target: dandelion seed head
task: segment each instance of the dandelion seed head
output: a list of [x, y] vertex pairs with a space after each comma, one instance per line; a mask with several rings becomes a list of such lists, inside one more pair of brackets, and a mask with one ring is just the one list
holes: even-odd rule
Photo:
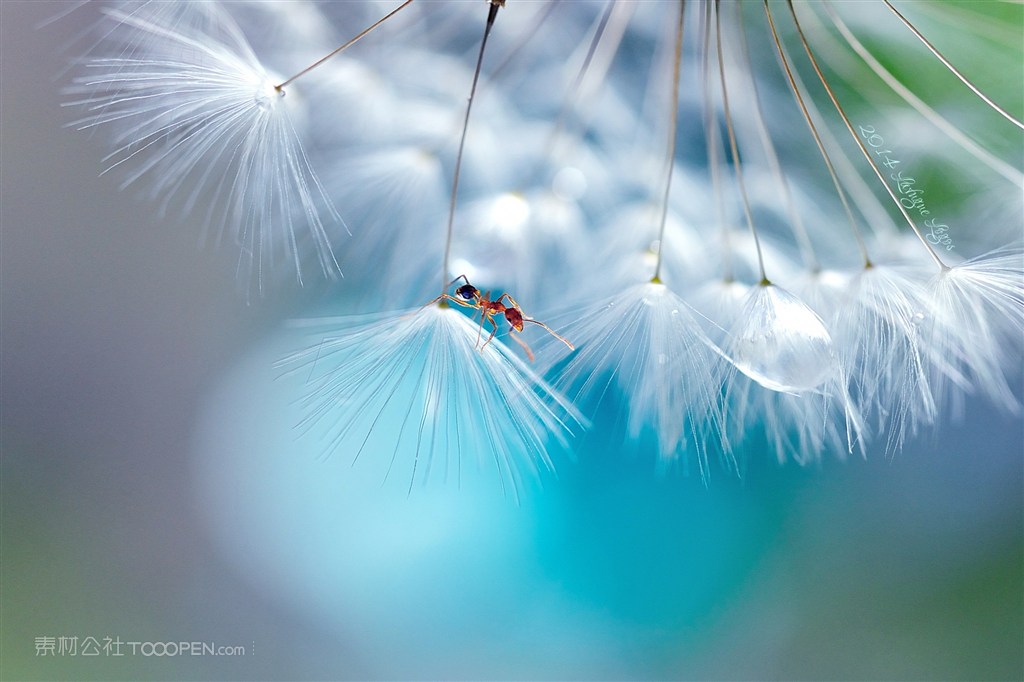
[[932, 378], [942, 392], [959, 402], [961, 392], [980, 391], [1002, 408], [1014, 412], [1020, 409], [1019, 399], [1009, 385], [1007, 371], [1020, 372], [1020, 359], [1024, 351], [1024, 254], [1019, 247], [1012, 247], [974, 258], [940, 272], [929, 283], [931, 317], [925, 321], [927, 348], [933, 371]]
[[108, 169], [126, 172], [123, 187], [146, 179], [163, 212], [199, 213], [218, 240], [226, 236], [239, 248], [239, 279], [260, 288], [277, 269], [290, 270], [301, 283], [306, 259], [313, 258], [327, 277], [339, 275], [332, 244], [345, 227], [311, 166], [301, 144], [295, 118], [301, 100], [291, 96], [285, 106], [272, 77], [256, 57], [238, 25], [224, 9], [212, 3], [146, 3], [107, 10], [101, 42], [85, 61], [84, 74], [67, 91], [80, 99], [70, 104], [84, 108], [85, 114], [75, 125], [83, 129], [101, 128], [113, 135], [115, 150], [107, 156]]
[[874, 420], [874, 430], [885, 436], [887, 452], [901, 448], [907, 435], [915, 433], [920, 426], [932, 422], [936, 416], [936, 408], [930, 385], [920, 326], [927, 305], [925, 290], [913, 276], [915, 270], [876, 262], [872, 267], [861, 269], [851, 276], [844, 277], [839, 273], [825, 281], [846, 285], [820, 288], [817, 308], [829, 323], [841, 365], [848, 380], [852, 399], [863, 418]]
[[456, 480], [463, 464], [491, 467], [505, 490], [516, 496], [525, 478], [554, 467], [549, 451], [567, 446], [568, 440], [587, 420], [497, 338], [482, 348], [479, 323], [451, 307], [431, 305], [421, 309], [365, 318], [347, 318], [318, 324], [335, 330], [279, 363], [295, 375], [309, 378], [302, 406], [305, 416], [299, 428], [318, 431], [325, 440], [325, 457], [337, 454], [356, 460], [366, 454], [374, 460], [386, 479], [393, 472], [410, 483], [433, 476]]
[[[626, 435], [636, 440], [642, 433], [652, 433], [657, 437], [659, 461], [663, 464], [690, 456], [697, 464], [703, 476], [707, 473], [707, 446], [709, 439], [720, 443], [724, 432], [717, 403], [720, 360], [684, 302], [665, 285], [647, 282], [632, 286], [611, 297], [580, 311], [575, 320], [568, 320], [562, 329], [577, 347], [556, 378], [556, 385], [578, 401], [599, 403], [609, 396], [611, 386], [617, 387], [617, 394], [628, 408]], [[550, 363], [556, 363], [563, 351], [548, 343], [542, 349]]]
[[[734, 368], [722, 381], [723, 411], [728, 441], [734, 445], [764, 441], [780, 463], [791, 460], [803, 465], [817, 460], [828, 451], [841, 457], [863, 444], [866, 431], [863, 418], [847, 389], [847, 378], [830, 336], [822, 320], [802, 300], [776, 285], [748, 285], [734, 281], [710, 282], [694, 298], [710, 318], [710, 333]], [[764, 310], [774, 310], [777, 301], [791, 314], [786, 324], [796, 326], [795, 331], [781, 326], [782, 343], [773, 338], [762, 350], [754, 349], [753, 360], [758, 363], [752, 377], [733, 359], [737, 338], [749, 331], [746, 344], [762, 343], [772, 335], [771, 315]], [[784, 351], [800, 353], [803, 346], [800, 338], [810, 330], [808, 357], [815, 363], [789, 371], [800, 359], [775, 350], [781, 345]], [[761, 309], [761, 323], [752, 324], [758, 317], [757, 308]]]

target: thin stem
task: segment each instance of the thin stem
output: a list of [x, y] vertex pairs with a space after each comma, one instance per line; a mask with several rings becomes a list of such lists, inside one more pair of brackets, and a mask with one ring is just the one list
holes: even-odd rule
[[744, 71], [750, 78], [750, 89], [754, 106], [754, 119], [768, 163], [783, 195], [783, 202], [790, 217], [791, 229], [798, 244], [805, 263], [812, 273], [820, 273], [821, 265], [793, 197], [768, 129], [757, 85], [758, 80], [754, 75], [746, 33], [742, 27], [743, 21], [743, 13], [742, 4], [736, 3], [736, 24], [738, 28], [740, 53]]
[[715, 120], [710, 82], [709, 56], [711, 41], [711, 3], [705, 3], [702, 19], [702, 29], [703, 43], [701, 53], [702, 92], [704, 104], [703, 111], [703, 121], [706, 138], [706, 151], [710, 172], [712, 193], [715, 198], [716, 213], [721, 231], [723, 281], [728, 282], [733, 281], [734, 275], [732, 264], [732, 246], [730, 230], [726, 223], [725, 210], [721, 185], [720, 160], [719, 154], [721, 141], [718, 127]]
[[849, 132], [867, 160], [871, 168], [919, 240], [924, 246], [939, 268], [944, 271], [949, 269], [926, 239], [914, 221], [889, 186], [864, 143], [860, 139], [821, 70], [803, 31], [791, 0], [786, 0], [803, 47], [818, 77]]
[[768, 0], [764, 0], [764, 6], [772, 37], [782, 66], [803, 116], [808, 125], [837, 192], [866, 265], [870, 265], [871, 261], [863, 238], [857, 226], [850, 206], [845, 193], [842, 188], [830, 157], [815, 125], [801, 93], [791, 68], [789, 59], [779, 38], [769, 5]]
[[[607, 0], [605, 9], [594, 26], [594, 32], [590, 39], [585, 57], [563, 102], [554, 124], [547, 135], [542, 149], [547, 150], [547, 154], [542, 156], [538, 161], [538, 169], [535, 174], [540, 174], [540, 170], [550, 161], [558, 158], [560, 152], [559, 143], [567, 127], [570, 112], [577, 108], [581, 97], [584, 82], [603, 38], [610, 19], [617, 5], [617, 0]], [[612, 48], [613, 53], [618, 47], [617, 39]], [[597, 78], [602, 78], [604, 73], [599, 73]]]
[[846, 42], [861, 58], [873, 72], [887, 84], [892, 90], [966, 151], [997, 173], [1018, 186], [1024, 177], [1021, 172], [984, 149], [966, 135], [956, 126], [943, 117], [934, 109], [925, 103], [892, 75], [867, 49], [853, 34], [829, 4], [824, 6], [827, 14]]
[[720, 0], [715, 0], [716, 47], [717, 51], [720, 80], [722, 89], [723, 107], [732, 160], [734, 165], [736, 178], [747, 222], [754, 240], [757, 254], [760, 278], [762, 284], [768, 283], [764, 266], [762, 249], [757, 231], [755, 227], [743, 177], [743, 173], [732, 119], [730, 111], [722, 47], [720, 12]]
[[364, 30], [350, 40], [318, 60], [287, 79], [281, 83], [275, 86], [275, 90], [280, 92], [288, 85], [297, 79], [318, 67], [333, 57], [342, 52], [360, 40], [390, 18], [413, 2], [413, 0], [405, 0], [404, 2], [386, 15]]
[[564, 101], [555, 126], [552, 136], [556, 135], [562, 127], [570, 109], [575, 102], [582, 88], [583, 83], [604, 33], [616, 4], [616, 0], [608, 0], [604, 11], [601, 15], [596, 25], [585, 56], [581, 65], [569, 90], [569, 95]]
[[[583, 108], [580, 104], [584, 94], [584, 83], [591, 72], [591, 68], [596, 68], [595, 80], [603, 82], [610, 62], [599, 53], [599, 49], [603, 48], [605, 39], [609, 37], [610, 43], [604, 50], [612, 56], [617, 51], [628, 20], [629, 8], [619, 0], [607, 0], [605, 8], [593, 25], [585, 56], [564, 99], [554, 123], [545, 137], [542, 148], [546, 152], [539, 156], [532, 175], [541, 176], [546, 168], [568, 155], [571, 150], [570, 144], [579, 140], [570, 138], [570, 114], [575, 111], [579, 114]], [[506, 66], [519, 48], [509, 54], [502, 66]], [[577, 115], [577, 127], [585, 127], [585, 121]], [[618, 17], [621, 11], [626, 6], [626, 17]], [[492, 71], [491, 77], [495, 77], [496, 71]], [[612, 31], [606, 32], [610, 26]]]
[[505, 56], [491, 72], [491, 80], [497, 80], [500, 76], [505, 77], [504, 71], [515, 61], [517, 57], [530, 41], [536, 38], [542, 26], [548, 21], [561, 0], [550, 0], [543, 9], [537, 12], [530, 25], [521, 31], [519, 37], [512, 42], [512, 47]]
[[655, 270], [652, 282], [660, 282], [660, 273], [663, 260], [664, 248], [664, 238], [667, 221], [668, 207], [676, 152], [679, 102], [679, 86], [681, 69], [685, 8], [686, 0], [679, 0], [679, 12], [676, 33], [671, 100], [671, 113], [669, 119], [670, 124], [666, 176], [664, 192], [662, 197], [657, 259]]
[[1024, 129], [1024, 123], [1014, 117], [988, 97], [968, 79], [932, 45], [918, 29], [901, 13], [893, 6], [889, 0], [882, 0], [886, 5], [900, 20], [946, 67], [974, 93], [994, 110], [1019, 128]]
[[499, 9], [504, 4], [504, 0], [491, 0], [484, 32], [476, 64], [462, 128], [458, 150], [455, 162], [447, 225], [445, 246], [442, 269], [442, 292], [446, 288], [448, 280], [449, 265], [453, 233], [454, 219], [462, 159], [470, 115], [481, 70], [482, 62], [488, 38]]
[[589, 124], [589, 116], [592, 112], [589, 99], [593, 97], [595, 89], [590, 83], [603, 83], [622, 42], [629, 20], [635, 9], [632, 2], [622, 2], [618, 0], [608, 0], [605, 11], [594, 26], [594, 33], [588, 45], [586, 54], [560, 110], [554, 129], [548, 139], [552, 149], [560, 138], [558, 134], [567, 124], [570, 112], [575, 112], [575, 124], [578, 129], [585, 129]]
[[[843, 153], [829, 155], [847, 198], [849, 207], [856, 209], [867, 225], [874, 226], [874, 231], [885, 230], [890, 234], [899, 229], [892, 220], [887, 206], [883, 204], [874, 189], [853, 165], [851, 157]], [[805, 105], [826, 149], [841, 150], [842, 146], [827, 126], [825, 117], [816, 105], [798, 71], [790, 70], [798, 90], [803, 96]], [[796, 64], [783, 42], [782, 49], [791, 65]], [[830, 40], [830, 34], [823, 33], [823, 40]]]
[[[962, 32], [969, 31], [976, 37], [980, 37], [1015, 51], [1020, 50], [1020, 33], [1017, 26], [1014, 22], [1004, 22], [997, 18], [988, 16], [982, 12], [978, 12], [947, 3], [924, 3], [916, 3], [915, 10], [921, 13], [930, 15], [935, 20]], [[963, 40], [972, 40], [967, 36], [962, 36]]]

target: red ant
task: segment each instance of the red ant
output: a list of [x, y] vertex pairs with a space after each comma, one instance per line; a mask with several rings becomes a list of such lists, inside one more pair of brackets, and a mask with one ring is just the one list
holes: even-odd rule
[[[511, 332], [522, 332], [526, 322], [540, 326], [570, 349], [575, 350], [572, 344], [540, 321], [524, 316], [519, 305], [511, 295], [504, 293], [492, 300], [489, 291], [483, 294], [470, 283], [466, 275], [460, 275], [447, 285], [450, 287], [461, 279], [466, 283], [455, 290], [455, 297], [445, 292], [426, 305], [443, 300], [450, 301], [463, 307], [473, 308], [480, 311], [480, 323], [477, 342], [479, 346], [483, 326], [485, 322], [490, 322], [493, 328], [487, 340], [480, 347], [481, 352], [496, 335], [499, 328], [493, 316], [503, 314], [510, 327]], [[534, 354], [528, 345], [520, 338], [514, 334], [510, 333], [511, 338], [522, 347], [530, 361], [534, 361]]]

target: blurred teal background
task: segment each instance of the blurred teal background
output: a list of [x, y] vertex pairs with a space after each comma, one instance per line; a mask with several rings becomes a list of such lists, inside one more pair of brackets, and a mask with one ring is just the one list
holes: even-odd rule
[[[1, 678], [17, 679], [301, 679], [366, 678], [525, 679], [1024, 679], [1024, 429], [1021, 422], [973, 400], [962, 424], [949, 423], [893, 457], [824, 461], [818, 468], [779, 467], [765, 454], [749, 449], [742, 481], [716, 470], [707, 488], [695, 477], [655, 476], [651, 461], [590, 440], [514, 505], [484, 476], [467, 475], [461, 489], [435, 481], [405, 497], [406, 479], [381, 484], [379, 470], [335, 458], [320, 463], [318, 443], [296, 440], [294, 386], [277, 379], [271, 364], [298, 342], [281, 321], [316, 303], [317, 292], [283, 291], [246, 307], [233, 282], [233, 253], [200, 248], [197, 227], [153, 218], [149, 204], [98, 174], [101, 143], [67, 128], [56, 76], [67, 62], [60, 49], [78, 30], [73, 21], [35, 28], [56, 11], [49, 2], [0, 2], [0, 113], [2, 381]], [[247, 648], [240, 657], [36, 657], [36, 637], [118, 637], [126, 641], [201, 641]]]

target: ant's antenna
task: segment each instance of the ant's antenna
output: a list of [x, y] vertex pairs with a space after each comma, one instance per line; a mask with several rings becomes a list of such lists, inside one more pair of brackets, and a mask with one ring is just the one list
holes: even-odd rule
[[655, 272], [651, 281], [655, 283], [660, 283], [660, 272], [663, 259], [664, 247], [663, 241], [666, 227], [669, 199], [676, 151], [679, 101], [679, 88], [684, 28], [685, 0], [680, 0], [678, 20], [676, 31], [675, 51], [673, 69], [673, 81], [667, 165], [665, 186], [662, 200], [658, 244], [658, 251]]
[[390, 18], [409, 5], [414, 1], [412, 0], [405, 0], [402, 4], [368, 27], [354, 37], [331, 52], [274, 87], [277, 92], [282, 92], [285, 87], [300, 77], [313, 70], [360, 40]]
[[[450, 255], [453, 235], [454, 216], [464, 147], [470, 115], [481, 70], [482, 62], [488, 38], [499, 9], [504, 6], [506, 0], [489, 0], [490, 4], [489, 11], [474, 73], [466, 110], [455, 164], [447, 225], [442, 274], [442, 292], [446, 287], [448, 279]], [[443, 298], [440, 305], [445, 305]]]

